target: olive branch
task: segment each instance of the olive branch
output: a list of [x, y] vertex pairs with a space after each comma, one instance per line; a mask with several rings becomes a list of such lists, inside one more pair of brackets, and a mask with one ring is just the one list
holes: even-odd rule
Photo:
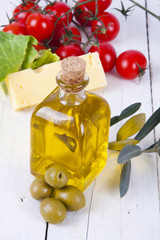
[[[122, 125], [117, 134], [117, 138], [115, 142], [110, 142], [108, 148], [111, 150], [115, 150], [120, 151], [117, 161], [117, 163], [122, 165], [121, 175], [120, 180], [120, 193], [121, 199], [126, 194], [129, 188], [131, 171], [131, 160], [135, 157], [139, 156], [143, 153], [146, 152], [151, 153], [156, 152], [160, 157], [160, 139], [154, 143], [146, 149], [142, 150], [140, 146], [137, 145], [140, 141], [146, 137], [160, 122], [160, 108], [158, 108], [151, 116], [147, 121], [146, 123], [145, 120], [146, 117], [144, 112], [133, 116]], [[130, 116], [136, 112], [140, 107], [142, 103], [135, 103], [126, 108], [122, 111], [120, 115], [112, 117], [111, 119], [110, 126], [112, 126], [118, 122]], [[128, 138], [134, 135], [135, 133], [136, 135], [134, 138], [130, 139]]]

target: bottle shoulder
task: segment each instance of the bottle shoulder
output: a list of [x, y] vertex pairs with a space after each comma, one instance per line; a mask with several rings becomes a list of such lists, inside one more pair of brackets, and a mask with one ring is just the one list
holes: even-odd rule
[[99, 108], [103, 109], [102, 108], [107, 111], [110, 111], [110, 107], [108, 101], [104, 98], [99, 95], [95, 94], [96, 93], [86, 92], [87, 96], [87, 100], [89, 101], [87, 101], [89, 105], [98, 110], [98, 108], [101, 109]]
[[94, 115], [96, 115], [96, 119], [101, 117], [107, 115], [107, 117], [110, 117], [110, 108], [108, 102], [102, 97], [94, 93], [91, 93], [86, 91], [86, 97], [84, 101], [79, 105], [71, 106], [62, 104], [59, 100], [59, 88], [53, 91], [45, 100], [36, 107], [32, 115], [32, 119], [35, 115], [35, 117], [40, 117], [47, 120], [52, 119], [56, 116], [57, 119], [58, 115], [60, 118], [63, 114], [63, 119], [65, 115], [66, 116], [72, 117], [73, 119], [78, 116], [79, 118], [84, 119], [89, 118], [93, 118]]

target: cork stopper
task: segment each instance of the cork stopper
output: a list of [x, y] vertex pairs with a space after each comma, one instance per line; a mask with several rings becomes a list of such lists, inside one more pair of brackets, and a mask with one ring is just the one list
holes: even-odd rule
[[61, 61], [61, 66], [62, 72], [61, 77], [62, 81], [68, 85], [71, 85], [80, 84], [84, 79], [86, 64], [86, 63], [82, 58], [71, 56], [73, 57], [70, 57], [66, 58]]

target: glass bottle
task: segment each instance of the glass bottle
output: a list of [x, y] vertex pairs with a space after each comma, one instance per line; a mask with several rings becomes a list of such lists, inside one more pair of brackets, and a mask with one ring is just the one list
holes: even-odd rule
[[83, 59], [76, 57], [70, 57], [62, 61], [62, 71], [58, 73], [56, 81], [57, 80], [58, 87], [41, 103], [36, 107], [32, 115], [31, 122], [31, 157], [30, 161], [31, 171], [35, 176], [44, 175], [47, 169], [54, 164], [58, 164], [67, 168], [69, 172], [69, 182], [68, 184], [77, 186], [80, 190], [85, 190], [88, 185], [94, 180], [106, 164], [108, 139], [110, 122], [110, 109], [106, 100], [97, 95], [84, 90], [89, 81], [87, 74], [85, 72], [85, 66], [86, 64]]

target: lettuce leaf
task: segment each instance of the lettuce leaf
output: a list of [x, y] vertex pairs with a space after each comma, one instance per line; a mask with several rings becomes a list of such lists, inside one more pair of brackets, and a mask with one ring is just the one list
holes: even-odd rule
[[43, 65], [55, 62], [60, 60], [60, 58], [54, 53], [52, 53], [50, 49], [46, 50], [40, 50], [38, 53], [38, 54], [34, 60], [32, 64], [31, 68], [34, 69], [38, 68]]
[[5, 97], [5, 96], [8, 92], [7, 87], [4, 81], [0, 82], [0, 96]]
[[33, 62], [34, 59], [37, 54], [37, 52], [32, 45], [33, 44], [37, 45], [37, 40], [31, 36], [15, 35], [11, 33], [7, 33], [2, 31], [0, 31], [0, 82], [2, 82], [6, 77], [9, 73], [11, 73], [19, 71], [22, 67], [23, 69], [29, 66], [31, 62]]
[[[37, 45], [37, 41], [34, 37], [30, 36], [17, 35], [10, 33], [0, 31], [0, 83], [5, 79], [8, 74], [22, 70], [29, 68], [35, 69], [45, 64], [51, 63], [59, 60], [59, 58], [56, 54], [52, 53], [50, 49], [46, 50], [42, 50], [38, 52], [33, 46], [33, 45]], [[5, 85], [1, 85], [0, 87], [1, 91], [5, 92]]]
[[37, 50], [31, 45], [37, 45], [37, 40], [34, 38], [30, 36], [29, 38], [27, 47], [26, 52], [23, 63], [22, 62], [21, 70], [25, 69], [30, 68], [34, 60], [37, 55]]

